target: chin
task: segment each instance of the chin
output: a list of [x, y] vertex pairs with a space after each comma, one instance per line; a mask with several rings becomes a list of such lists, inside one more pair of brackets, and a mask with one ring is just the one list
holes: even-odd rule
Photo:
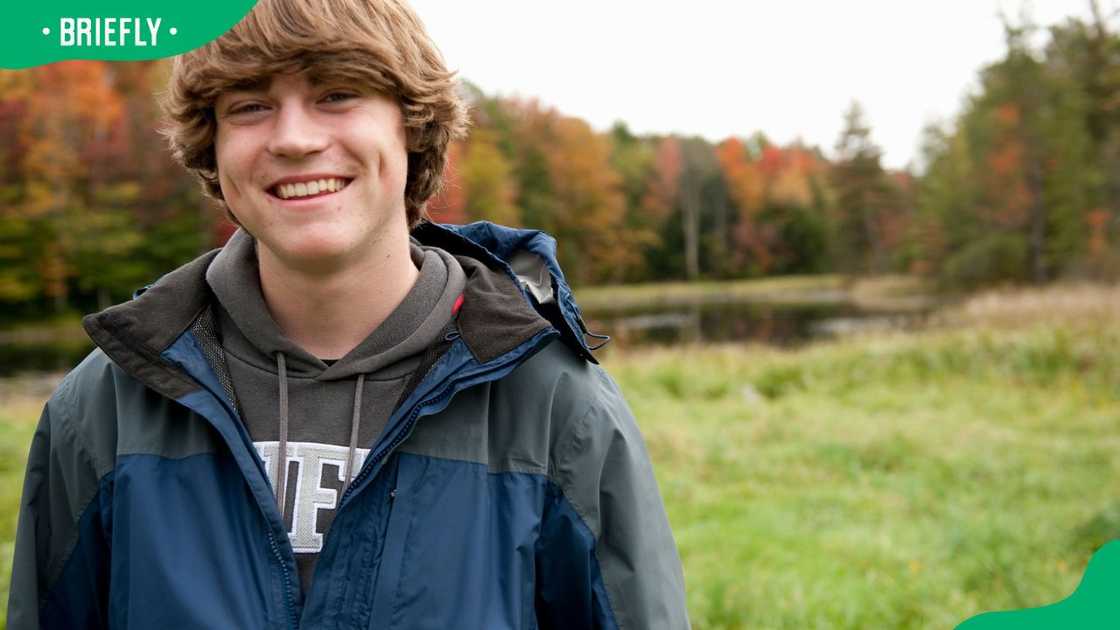
[[327, 265], [344, 258], [355, 250], [357, 244], [352, 238], [342, 234], [302, 234], [298, 239], [286, 239], [269, 248], [281, 259], [290, 265], [310, 268]]
[[346, 239], [314, 239], [295, 244], [289, 251], [292, 258], [301, 260], [312, 261], [320, 260], [327, 261], [341, 258], [354, 251], [356, 244]]

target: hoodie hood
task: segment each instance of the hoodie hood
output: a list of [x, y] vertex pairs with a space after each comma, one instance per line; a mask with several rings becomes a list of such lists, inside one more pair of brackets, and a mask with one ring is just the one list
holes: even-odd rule
[[287, 371], [291, 375], [326, 381], [345, 379], [390, 369], [405, 359], [421, 354], [442, 330], [458, 296], [462, 293], [466, 279], [461, 266], [451, 255], [436, 248], [424, 247], [414, 241], [411, 245], [412, 260], [420, 271], [416, 284], [397, 308], [364, 340], [344, 357], [329, 364], [309, 353], [285, 335], [273, 319], [261, 291], [254, 239], [243, 230], [238, 229], [207, 269], [206, 280], [223, 308], [219, 312], [225, 345], [229, 350], [261, 367], [277, 372], [275, 356], [279, 353], [285, 354]]

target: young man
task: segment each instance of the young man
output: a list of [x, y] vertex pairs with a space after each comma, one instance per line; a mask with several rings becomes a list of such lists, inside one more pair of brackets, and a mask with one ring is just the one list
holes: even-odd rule
[[176, 59], [165, 103], [172, 149], [241, 227], [226, 246], [170, 273], [131, 301], [86, 318], [84, 325], [99, 348], [70, 373], [47, 404], [32, 446], [19, 522], [8, 616], [10, 628], [687, 628], [681, 567], [642, 439], [621, 394], [589, 352], [578, 309], [555, 261], [554, 241], [541, 233], [482, 224], [458, 227], [421, 222], [424, 204], [439, 186], [447, 144], [464, 129], [465, 114], [448, 71], [413, 13], [398, 0], [262, 0], [246, 19], [219, 40]]

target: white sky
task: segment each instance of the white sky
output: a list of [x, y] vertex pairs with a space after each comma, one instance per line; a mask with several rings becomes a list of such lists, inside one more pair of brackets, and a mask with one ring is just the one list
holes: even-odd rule
[[[757, 129], [783, 145], [799, 137], [831, 154], [849, 103], [858, 98], [868, 114], [874, 140], [885, 149], [884, 164], [899, 169], [915, 158], [921, 127], [929, 120], [952, 118], [959, 110], [963, 96], [975, 85], [978, 68], [1001, 57], [1004, 49], [999, 9], [1015, 17], [1026, 0], [693, 0], [678, 3], [647, 0], [488, 0], [410, 0], [452, 68], [490, 94], [536, 97], [566, 114], [582, 117], [600, 131], [623, 119], [635, 133], [677, 133], [721, 140], [732, 135], [745, 137]], [[1089, 0], [1033, 0], [1031, 16], [1044, 27], [1072, 15], [1089, 17]], [[1120, 0], [1100, 0], [1103, 14], [1108, 15]]]

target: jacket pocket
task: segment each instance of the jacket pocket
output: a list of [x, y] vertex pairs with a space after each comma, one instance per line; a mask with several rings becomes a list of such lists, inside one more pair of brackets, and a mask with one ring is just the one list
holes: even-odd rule
[[386, 551], [377, 602], [368, 628], [414, 630], [520, 630], [534, 627], [534, 553], [539, 527], [542, 478], [536, 475], [509, 473], [491, 473], [484, 464], [401, 453], [396, 500], [387, 544], [399, 547], [392, 561]]
[[408, 458], [395, 453], [395, 479], [387, 495], [389, 513], [381, 548], [380, 561], [373, 585], [371, 614], [368, 626], [369, 630], [386, 630], [396, 627], [415, 627], [410, 620], [402, 624], [399, 619], [393, 619], [398, 607], [400, 576], [408, 541], [414, 511], [412, 507], [412, 490], [416, 477], [415, 467], [408, 464]]

